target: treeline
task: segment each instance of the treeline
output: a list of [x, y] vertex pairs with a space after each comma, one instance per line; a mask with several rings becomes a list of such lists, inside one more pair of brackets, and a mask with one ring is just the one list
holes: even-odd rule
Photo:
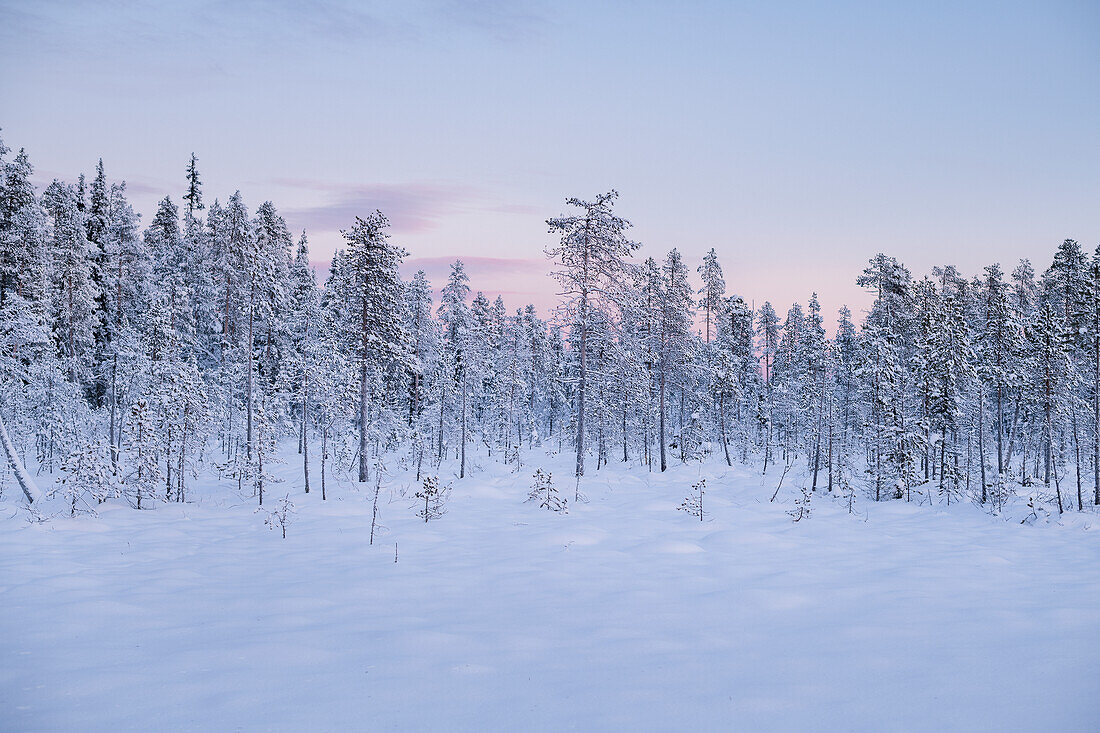
[[812, 490], [887, 499], [950, 501], [968, 498], [996, 508], [1021, 488], [1041, 484], [1060, 511], [1100, 500], [1100, 251], [1089, 258], [1075, 241], [1065, 240], [1041, 276], [1024, 259], [1008, 275], [995, 263], [970, 279], [947, 265], [918, 280], [894, 258], [876, 254], [857, 280], [876, 297], [859, 326], [843, 307], [829, 330], [815, 294], [780, 317], [769, 302], [756, 311], [727, 291], [717, 253], [711, 249], [697, 270], [704, 287], [696, 292], [680, 252], [636, 262], [628, 222], [615, 213], [616, 192], [567, 203], [572, 213], [547, 220], [562, 305], [548, 322], [530, 305], [514, 311], [472, 289], [461, 262], [456, 261], [437, 301], [423, 271], [404, 282], [398, 269], [406, 253], [392, 241], [381, 211], [350, 222], [323, 288], [315, 281], [305, 233], [295, 238], [270, 201], [250, 212], [239, 191], [224, 201], [205, 202], [196, 157], [191, 157], [179, 203], [166, 196], [145, 228], [127, 200], [125, 183], [109, 181], [101, 160], [92, 178], [35, 189], [28, 155], [0, 147], [0, 416], [12, 437], [9, 460], [61, 475], [60, 484], [75, 512], [121, 496], [140, 508], [154, 501], [183, 501], [200, 465], [213, 468], [262, 502], [279, 441], [294, 437], [303, 463], [304, 489], [326, 491], [333, 466], [353, 470], [359, 482], [381, 482], [387, 456], [426, 472], [447, 459], [466, 477], [472, 450], [517, 468], [537, 448], [575, 451], [577, 479], [616, 460], [664, 471], [674, 461], [754, 462], [781, 475], [801, 464]]

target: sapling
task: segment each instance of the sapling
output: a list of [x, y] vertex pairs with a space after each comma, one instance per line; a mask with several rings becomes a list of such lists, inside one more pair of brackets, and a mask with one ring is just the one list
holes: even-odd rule
[[286, 538], [286, 527], [291, 523], [294, 512], [294, 504], [289, 498], [289, 492], [277, 503], [274, 509], [266, 510], [265, 524], [271, 529], [280, 528], [283, 540]]
[[684, 499], [678, 510], [684, 511], [690, 515], [698, 518], [702, 522], [705, 516], [705, 512], [703, 506], [703, 497], [705, 493], [705, 478], [701, 478], [697, 483], [692, 484], [691, 488], [693, 493]]
[[810, 516], [811, 508], [812, 490], [802, 486], [801, 493], [801, 497], [795, 500], [795, 508], [787, 512], [792, 518], [795, 523]]
[[417, 516], [423, 518], [426, 524], [429, 520], [441, 518], [447, 512], [444, 503], [450, 486], [440, 487], [438, 476], [426, 476], [423, 481], [421, 490], [417, 491], [414, 496], [423, 502], [423, 508], [417, 511]]
[[372, 547], [376, 531], [380, 526], [378, 523], [378, 503], [380, 491], [381, 475], [381, 470], [376, 470], [376, 483], [374, 493], [370, 539], [369, 543]]
[[539, 507], [560, 513], [568, 513], [567, 500], [561, 497], [557, 489], [552, 483], [552, 473], [544, 472], [539, 467], [533, 476], [534, 482], [528, 496], [527, 502], [539, 502]]

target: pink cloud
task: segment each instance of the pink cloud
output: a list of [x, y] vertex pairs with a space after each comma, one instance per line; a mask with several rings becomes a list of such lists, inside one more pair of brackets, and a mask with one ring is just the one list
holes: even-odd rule
[[335, 184], [296, 179], [277, 179], [271, 183], [291, 188], [306, 189], [323, 193], [329, 200], [321, 204], [291, 207], [284, 210], [283, 215], [297, 229], [303, 228], [311, 232], [332, 232], [349, 228], [354, 224], [356, 216], [365, 216], [379, 209], [389, 218], [393, 231], [401, 233], [420, 232], [434, 228], [443, 217], [464, 210], [474, 198], [473, 192], [463, 187], [431, 184]]

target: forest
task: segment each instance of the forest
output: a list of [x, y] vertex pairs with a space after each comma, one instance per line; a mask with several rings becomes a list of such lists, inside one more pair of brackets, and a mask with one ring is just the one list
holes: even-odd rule
[[874, 253], [856, 279], [875, 298], [867, 313], [823, 313], [815, 293], [781, 315], [769, 301], [754, 309], [728, 287], [714, 248], [695, 266], [673, 248], [663, 259], [638, 258], [614, 190], [587, 200], [571, 198], [544, 225], [555, 241], [545, 252], [561, 299], [555, 313], [539, 314], [532, 305], [514, 309], [475, 290], [457, 258], [445, 283], [431, 284], [423, 272], [402, 279], [403, 250], [380, 210], [349, 222], [322, 284], [311, 265], [308, 236], [291, 232], [271, 201], [250, 209], [239, 190], [224, 201], [205, 199], [196, 156], [181, 171], [182, 197], [165, 196], [146, 225], [128, 201], [125, 182], [109, 179], [102, 159], [92, 174], [35, 188], [29, 155], [0, 145], [0, 433], [16, 488], [33, 504], [44, 493], [59, 494], [71, 514], [91, 513], [108, 501], [146, 510], [160, 502], [186, 502], [199, 470], [215, 471], [261, 505], [267, 500], [278, 445], [296, 441], [305, 491], [329, 496], [334, 471], [375, 488], [393, 461], [415, 468], [418, 481], [448, 459], [464, 480], [471, 451], [519, 471], [537, 449], [576, 455], [569, 500], [582, 499], [585, 477], [619, 461], [663, 473], [671, 464], [707, 461], [749, 465], [780, 483], [792, 468], [805, 475], [809, 490], [853, 500], [980, 504], [993, 514], [1015, 495], [1062, 514], [1100, 503], [1100, 255], [1067, 238], [1040, 271], [1027, 260], [966, 274], [947, 264], [917, 278], [891, 255]]

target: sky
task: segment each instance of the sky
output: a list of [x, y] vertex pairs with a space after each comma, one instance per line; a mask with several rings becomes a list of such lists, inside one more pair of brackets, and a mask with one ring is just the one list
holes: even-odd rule
[[554, 2], [418, 0], [385, 3], [259, 0], [177, 2], [0, 0], [0, 134], [11, 148], [26, 147], [41, 183], [91, 172], [101, 156], [110, 179], [126, 179], [132, 200], [147, 222], [164, 194], [180, 200], [190, 153], [197, 154], [208, 202], [240, 189], [252, 209], [270, 198], [295, 232], [307, 230], [315, 260], [326, 261], [356, 217], [380, 208], [392, 220], [392, 238], [410, 252], [406, 271], [422, 267], [439, 285], [454, 258], [466, 260], [474, 289], [502, 295], [511, 308], [533, 301], [545, 312], [555, 298], [544, 249], [552, 241], [544, 221], [565, 212], [564, 200], [614, 189], [643, 256], [660, 257], [676, 246], [694, 268], [711, 246], [718, 251], [729, 290], [757, 304], [770, 299], [780, 311], [816, 290], [827, 313], [847, 302], [857, 313], [870, 302], [854, 281], [868, 259], [879, 250], [894, 255], [918, 274], [947, 263], [973, 275], [985, 264], [1031, 258], [1042, 270], [1062, 238], [1076, 238], [1090, 251], [1100, 243], [1100, 8], [1096, 0], [1029, 2]]

